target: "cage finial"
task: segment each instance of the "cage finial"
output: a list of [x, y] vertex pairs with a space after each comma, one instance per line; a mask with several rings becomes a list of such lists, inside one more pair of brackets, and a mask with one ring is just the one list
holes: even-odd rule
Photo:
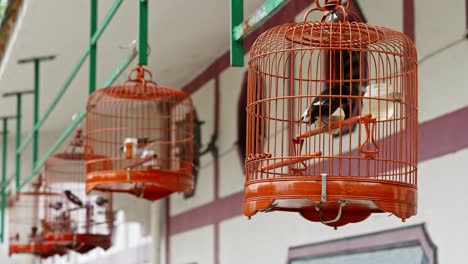
[[349, 9], [351, 0], [325, 0], [325, 4], [320, 4], [320, 0], [316, 0], [316, 7], [311, 9], [305, 14], [304, 18], [304, 22], [306, 22], [309, 15], [314, 11], [319, 11], [324, 12], [322, 17], [321, 22], [331, 23], [341, 19], [341, 22], [349, 21], [349, 16], [353, 17], [356, 22], [362, 22], [358, 15], [353, 12]]

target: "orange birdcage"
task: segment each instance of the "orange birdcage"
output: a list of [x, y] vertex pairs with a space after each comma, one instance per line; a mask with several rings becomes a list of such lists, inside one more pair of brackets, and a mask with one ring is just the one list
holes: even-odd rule
[[67, 246], [71, 249], [80, 253], [84, 253], [94, 248], [99, 247], [107, 250], [111, 245], [113, 225], [112, 198], [111, 193], [97, 192], [92, 192], [86, 196], [85, 183], [85, 163], [83, 147], [83, 136], [81, 128], [78, 128], [74, 137], [64, 151], [54, 155], [49, 158], [46, 163], [44, 172], [48, 188], [55, 192], [62, 193], [67, 198], [68, 208], [66, 209], [72, 223], [72, 229], [67, 233], [61, 235], [70, 241]]
[[68, 241], [62, 237], [62, 234], [71, 228], [69, 218], [67, 212], [67, 204], [64, 196], [60, 193], [56, 193], [44, 190], [41, 178], [39, 181], [32, 184], [30, 189], [26, 191], [18, 193], [11, 198], [9, 213], [9, 255], [22, 253], [29, 254], [45, 258], [55, 255], [63, 255], [67, 253], [67, 247]]
[[193, 108], [190, 96], [183, 91], [158, 85], [151, 80], [151, 74], [140, 65], [130, 73], [128, 80], [121, 86], [115, 86], [95, 91], [88, 99], [87, 109], [85, 151], [86, 165], [86, 191], [95, 190], [129, 193], [153, 201], [175, 192], [183, 192], [191, 189], [193, 185]]
[[[246, 178], [243, 207], [244, 214], [249, 217], [260, 211], [287, 211], [298, 212], [308, 220], [321, 222], [334, 227], [364, 220], [373, 213], [389, 212], [404, 220], [417, 213], [417, 55], [413, 42], [403, 33], [382, 27], [362, 23], [356, 15], [348, 9], [350, 2], [339, 1], [320, 2], [306, 14], [303, 22], [277, 26], [260, 35], [250, 50], [248, 83], [246, 166]], [[310, 22], [306, 19], [313, 11], [326, 11], [320, 22]]]

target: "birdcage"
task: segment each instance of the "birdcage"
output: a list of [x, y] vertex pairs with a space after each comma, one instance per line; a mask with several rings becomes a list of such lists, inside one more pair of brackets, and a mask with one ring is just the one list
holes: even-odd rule
[[72, 242], [68, 244], [69, 248], [80, 253], [85, 253], [97, 247], [108, 249], [111, 245], [113, 225], [112, 200], [111, 193], [107, 193], [94, 191], [86, 196], [85, 171], [85, 164], [83, 144], [83, 136], [81, 128], [78, 128], [73, 138], [63, 152], [55, 154], [48, 159], [46, 163], [44, 172], [48, 186], [54, 192], [62, 193], [67, 199], [68, 204], [67, 213], [70, 218], [72, 228], [69, 233], [62, 234], [62, 237], [66, 238]]
[[[317, 6], [306, 14], [303, 22], [287, 24], [275, 27], [260, 35], [251, 48], [248, 69], [247, 137], [246, 152], [246, 176], [243, 207], [244, 214], [249, 217], [258, 212], [283, 211], [299, 212], [306, 219], [323, 223], [334, 227], [365, 220], [373, 213], [388, 212], [404, 220], [417, 213], [417, 55], [413, 42], [401, 32], [360, 22], [358, 16], [348, 9], [350, 1], [341, 1], [315, 1]], [[308, 21], [308, 16], [315, 11], [326, 11], [321, 21]]]
[[88, 97], [87, 107], [85, 152], [86, 164], [86, 191], [95, 190], [129, 193], [153, 201], [175, 192], [183, 192], [191, 189], [193, 185], [193, 108], [190, 96], [181, 90], [161, 86], [152, 81], [151, 73], [139, 65], [134, 71], [130, 72], [128, 80], [122, 85], [98, 90]]
[[57, 193], [46, 191], [41, 187], [41, 183], [35, 181], [27, 191], [17, 193], [10, 202], [9, 215], [9, 255], [16, 254], [31, 254], [42, 258], [46, 258], [55, 255], [63, 255], [67, 253], [67, 245], [70, 241], [61, 235], [70, 228], [70, 222], [66, 210], [66, 202], [64, 197], [61, 193]]

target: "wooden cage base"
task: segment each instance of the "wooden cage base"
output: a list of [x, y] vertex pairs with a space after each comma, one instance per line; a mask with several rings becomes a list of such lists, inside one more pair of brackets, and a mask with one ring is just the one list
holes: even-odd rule
[[9, 246], [9, 256], [16, 254], [31, 254], [45, 259], [46, 258], [56, 255], [62, 256], [67, 253], [67, 249], [64, 247], [58, 245], [47, 243], [34, 244], [33, 242], [28, 244], [15, 244]]
[[250, 181], [246, 185], [244, 190], [243, 213], [249, 218], [258, 212], [283, 211], [298, 212], [305, 218], [311, 221], [321, 222], [332, 227], [336, 227], [365, 220], [373, 213], [381, 213], [386, 212], [391, 213], [405, 221], [408, 218], [416, 214], [417, 208], [417, 189], [415, 185], [400, 182], [350, 177], [328, 177], [326, 184], [326, 199], [322, 198], [322, 186], [321, 177], [313, 176], [299, 178], [284, 177]]
[[184, 192], [193, 188], [193, 177], [190, 169], [181, 169], [179, 170], [134, 170], [128, 171], [124, 170], [102, 171], [97, 171], [86, 174], [86, 192], [93, 190], [108, 192], [127, 193], [152, 201], [154, 201], [169, 195], [175, 192]]
[[97, 247], [99, 247], [105, 250], [109, 249], [111, 246], [111, 235], [94, 234], [86, 233], [79, 233], [64, 232], [60, 233], [55, 233], [45, 234], [44, 239], [45, 242], [58, 245], [62, 245], [68, 249], [75, 251], [79, 253], [85, 253]]

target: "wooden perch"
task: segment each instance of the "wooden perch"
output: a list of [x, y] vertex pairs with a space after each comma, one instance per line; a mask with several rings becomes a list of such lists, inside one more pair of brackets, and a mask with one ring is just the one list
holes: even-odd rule
[[144, 164], [145, 163], [153, 159], [157, 158], [157, 155], [152, 155], [154, 156], [149, 156], [141, 159], [141, 160], [136, 161], [130, 165], [124, 168], [127, 170], [129, 170], [134, 169], [134, 168]]
[[294, 158], [290, 158], [277, 162], [261, 167], [262, 172], [278, 168], [295, 164], [300, 163], [320, 156], [323, 154], [320, 152], [314, 152], [316, 153], [311, 153], [307, 155], [299, 157]]
[[314, 136], [323, 133], [338, 129], [344, 126], [352, 125], [353, 124], [363, 122], [363, 120], [371, 118], [371, 117], [370, 113], [368, 115], [352, 117], [342, 121], [337, 122], [327, 126], [323, 126], [319, 128], [312, 130], [306, 132], [302, 134], [296, 136], [295, 139], [298, 140]]

